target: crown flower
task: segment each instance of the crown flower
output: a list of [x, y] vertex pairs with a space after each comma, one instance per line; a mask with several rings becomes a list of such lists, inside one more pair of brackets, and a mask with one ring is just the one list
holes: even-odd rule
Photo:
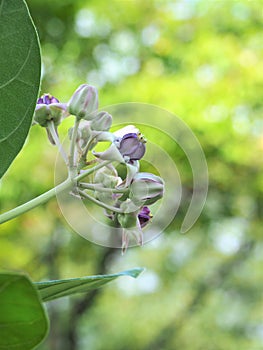
[[48, 137], [51, 144], [55, 145], [54, 137], [52, 135], [48, 127], [49, 123], [53, 122], [56, 134], [58, 134], [57, 129], [58, 125], [60, 124], [62, 119], [67, 115], [66, 108], [66, 104], [60, 103], [58, 99], [48, 93], [44, 93], [37, 101], [37, 104], [35, 109], [34, 118], [34, 122], [46, 128]]
[[62, 103], [60, 103], [58, 99], [51, 95], [52, 94], [44, 94], [37, 100], [37, 104], [35, 110], [34, 117], [34, 121], [40, 125], [44, 127], [46, 127], [48, 123], [48, 122], [53, 121], [56, 126], [60, 124], [62, 116], [65, 114], [66, 108], [66, 104]]
[[139, 160], [144, 156], [146, 149], [145, 145], [146, 141], [143, 136], [139, 133], [128, 133], [123, 136], [120, 141], [119, 144], [118, 148], [124, 159], [128, 159], [128, 161]]
[[[118, 230], [121, 229], [122, 235], [122, 254], [126, 251], [132, 238], [139, 245], [143, 245], [143, 230], [149, 223], [152, 217], [149, 207], [164, 196], [164, 182], [161, 177], [147, 172], [140, 172], [140, 161], [146, 153], [146, 139], [134, 125], [128, 125], [114, 132], [110, 130], [113, 118], [107, 111], [98, 111], [98, 92], [96, 87], [83, 83], [73, 94], [68, 103], [60, 103], [58, 99], [50, 94], [43, 94], [37, 101], [34, 117], [34, 122], [46, 128], [50, 142], [58, 147], [60, 153], [67, 167], [69, 179], [74, 186], [69, 193], [80, 199], [92, 202], [104, 209], [104, 214]], [[58, 133], [58, 126], [65, 116], [70, 114], [75, 117], [74, 125], [67, 131], [70, 143], [67, 151], [64, 146], [60, 141]]]

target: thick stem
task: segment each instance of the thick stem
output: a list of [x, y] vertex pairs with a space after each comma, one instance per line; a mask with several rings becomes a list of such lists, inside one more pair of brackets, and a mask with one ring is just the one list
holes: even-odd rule
[[72, 180], [68, 179], [56, 187], [31, 200], [30, 201], [19, 206], [7, 212], [0, 215], [0, 224], [10, 220], [46, 202], [50, 199], [54, 197], [56, 194], [61, 192], [66, 189], [70, 188], [72, 185]]
[[33, 199], [28, 202], [21, 205], [15, 208], [0, 215], [0, 224], [10, 220], [46, 202], [50, 199], [54, 197], [59, 193], [67, 189], [71, 188], [80, 180], [96, 171], [110, 163], [110, 161], [105, 161], [89, 169], [72, 179], [69, 178], [54, 188]]

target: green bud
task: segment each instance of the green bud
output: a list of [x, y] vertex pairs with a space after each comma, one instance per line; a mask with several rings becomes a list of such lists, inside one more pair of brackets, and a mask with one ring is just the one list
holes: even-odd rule
[[85, 143], [89, 141], [88, 140], [91, 138], [92, 134], [92, 131], [91, 133], [89, 122], [82, 122], [79, 127], [80, 139], [82, 139], [84, 144]]
[[140, 205], [149, 205], [154, 203], [158, 200], [163, 197], [164, 189], [164, 181], [158, 176], [154, 175], [150, 173], [137, 173], [133, 178], [132, 182], [130, 186], [130, 198], [135, 204]]
[[119, 178], [117, 174], [110, 173], [112, 172], [105, 170], [107, 171], [98, 171], [95, 176], [94, 181], [94, 183], [102, 185], [103, 187], [110, 188], [115, 188], [121, 180], [120, 177]]
[[110, 129], [112, 122], [112, 117], [108, 112], [102, 111], [100, 111], [92, 121], [91, 124], [91, 128], [92, 130], [101, 131], [107, 131]]
[[67, 109], [70, 114], [75, 115], [80, 121], [80, 119], [91, 120], [95, 118], [98, 107], [98, 92], [96, 88], [96, 87], [90, 85], [84, 84], [82, 84], [74, 93], [68, 103]]
[[117, 215], [117, 219], [120, 224], [122, 228], [131, 228], [136, 226], [137, 219], [136, 216], [131, 213], [127, 214], [119, 214]]
[[[104, 167], [96, 172], [96, 174], [94, 178], [94, 184], [96, 184], [102, 187], [109, 189], [113, 189], [117, 186], [120, 181], [121, 183], [121, 179], [114, 168], [110, 169], [106, 167]], [[94, 196], [102, 202], [113, 205], [116, 201], [119, 195], [115, 194], [115, 193], [99, 191], [95, 191]]]

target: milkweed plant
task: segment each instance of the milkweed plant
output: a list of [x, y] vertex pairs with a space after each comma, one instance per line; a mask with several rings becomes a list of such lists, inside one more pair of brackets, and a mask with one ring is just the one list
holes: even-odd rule
[[[74, 92], [68, 103], [60, 103], [58, 99], [49, 94], [44, 94], [38, 99], [34, 116], [34, 122], [45, 128], [50, 142], [57, 146], [63, 158], [68, 170], [68, 179], [72, 184], [71, 195], [93, 202], [104, 209], [104, 215], [116, 225], [122, 228], [122, 253], [126, 251], [131, 235], [135, 238], [138, 245], [143, 245], [143, 229], [151, 219], [150, 205], [162, 198], [164, 191], [164, 182], [162, 178], [153, 174], [140, 171], [140, 161], [146, 152], [146, 138], [133, 126], [129, 126], [114, 132], [109, 131], [112, 124], [112, 116], [105, 111], [98, 111], [98, 91], [94, 86], [83, 84]], [[58, 127], [62, 120], [72, 114], [75, 118], [74, 126], [69, 129], [68, 135], [70, 139], [69, 151], [64, 150], [59, 138]], [[126, 178], [121, 178], [118, 173], [117, 166], [122, 163], [126, 168]], [[106, 142], [110, 145], [102, 152], [95, 151], [97, 144]]]
[[[45, 128], [49, 142], [57, 147], [66, 166], [68, 174], [66, 179], [55, 187], [33, 199], [10, 210], [0, 214], [0, 225], [40, 205], [64, 191], [82, 201], [94, 203], [101, 208], [103, 214], [111, 224], [122, 230], [122, 241], [121, 248], [123, 255], [128, 248], [131, 238], [139, 245], [143, 245], [143, 229], [152, 219], [151, 206], [164, 195], [164, 181], [157, 175], [140, 171], [140, 162], [146, 151], [146, 139], [135, 126], [128, 126], [114, 132], [110, 131], [112, 124], [112, 116], [106, 111], [98, 111], [98, 92], [95, 86], [83, 84], [73, 94], [68, 103], [62, 103], [55, 97], [47, 93], [38, 98], [40, 79], [41, 56], [38, 37], [26, 4], [24, 0], [0, 1], [0, 40], [1, 44], [0, 79], [1, 102], [0, 107], [0, 177], [2, 177], [21, 149], [32, 124]], [[60, 280], [33, 282], [26, 273], [8, 272], [0, 272], [0, 348], [29, 350], [34, 348], [45, 338], [49, 327], [44, 302], [97, 288], [121, 276], [130, 276], [136, 278], [144, 268], [135, 268], [113, 274], [82, 277]], [[68, 130], [69, 146], [67, 150], [61, 142], [59, 132], [59, 124], [70, 115], [74, 116], [74, 125]], [[120, 176], [118, 169], [120, 165], [125, 168], [125, 175]]]

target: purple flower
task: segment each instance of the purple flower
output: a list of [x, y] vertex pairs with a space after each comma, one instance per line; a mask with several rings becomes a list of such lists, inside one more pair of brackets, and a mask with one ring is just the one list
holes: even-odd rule
[[66, 110], [66, 106], [64, 103], [60, 103], [59, 100], [50, 94], [46, 93], [41, 96], [37, 101], [37, 105], [36, 106], [34, 116], [34, 122], [46, 128], [49, 140], [52, 144], [56, 144], [48, 128], [48, 124], [53, 121], [55, 130], [57, 134], [57, 127], [60, 123], [62, 119], [67, 116]]
[[129, 133], [125, 135], [124, 135], [121, 140], [119, 146], [119, 150], [123, 157], [129, 157], [130, 161], [137, 160], [141, 159], [145, 153], [146, 149], [145, 145], [146, 141], [142, 136], [140, 133]]
[[138, 215], [138, 217], [141, 228], [145, 227], [148, 223], [149, 221], [152, 217], [151, 213], [150, 215], [150, 210], [147, 206], [143, 206], [145, 207], [142, 207]]
[[57, 99], [53, 96], [52, 95], [47, 93], [48, 94], [44, 94], [37, 100], [37, 104], [43, 104], [47, 105], [55, 103], [59, 103], [59, 100]]
[[94, 155], [99, 158], [104, 160], [108, 160], [117, 161], [121, 163], [131, 164], [133, 165], [138, 160], [142, 158], [145, 152], [145, 146], [146, 140], [142, 137], [140, 133], [128, 133], [121, 138], [117, 137], [112, 144], [106, 151], [102, 152], [93, 152]]
[[49, 121], [53, 121], [56, 126], [61, 122], [62, 115], [63, 116], [65, 116], [66, 106], [64, 103], [60, 103], [59, 100], [50, 94], [46, 93], [48, 94], [43, 94], [37, 101], [37, 105], [36, 105], [34, 117], [34, 121], [44, 127], [46, 127]]

